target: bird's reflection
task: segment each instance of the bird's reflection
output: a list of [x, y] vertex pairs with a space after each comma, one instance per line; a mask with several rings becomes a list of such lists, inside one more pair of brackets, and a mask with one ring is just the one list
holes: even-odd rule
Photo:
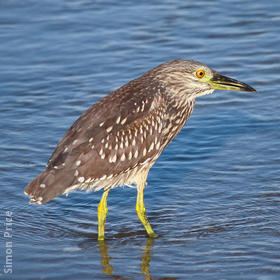
[[101, 241], [99, 241], [99, 245], [101, 258], [101, 264], [103, 268], [103, 273], [110, 275], [114, 275], [112, 273], [114, 269], [114, 267], [108, 262], [112, 259], [108, 254], [108, 250], [105, 239]]
[[[144, 280], [148, 280], [152, 279], [150, 273], [150, 272], [151, 250], [153, 246], [154, 239], [150, 238], [146, 241], [146, 245], [142, 250], [142, 254], [140, 267], [141, 271], [145, 276]], [[99, 245], [101, 260], [101, 264], [103, 268], [103, 273], [107, 275], [111, 275], [113, 279], [121, 279], [120, 276], [113, 274], [114, 267], [110, 264], [110, 260], [113, 259], [109, 256], [108, 252], [108, 248], [106, 244], [106, 241], [99, 241]]]
[[151, 252], [151, 250], [153, 246], [154, 239], [152, 238], [148, 238], [146, 245], [147, 246], [143, 249], [141, 250], [143, 251], [142, 256], [143, 256], [141, 259], [142, 263], [140, 264], [141, 270], [141, 271], [145, 276], [144, 280], [149, 280], [151, 279], [150, 270]]

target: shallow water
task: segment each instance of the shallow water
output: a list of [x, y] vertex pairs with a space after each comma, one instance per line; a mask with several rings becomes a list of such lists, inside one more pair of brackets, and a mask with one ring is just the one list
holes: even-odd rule
[[[117, 4], [113, 1], [9, 1], [0, 2], [0, 129], [1, 232], [10, 232], [13, 237], [1, 234], [1, 279], [94, 279], [280, 279], [280, 197], [279, 104], [280, 60], [279, 50], [280, 4], [276, 1], [211, 1], [152, 1], [121, 1]], [[148, 239], [135, 213], [136, 189], [118, 188], [110, 192], [108, 201], [109, 209], [106, 229], [107, 243], [97, 243], [97, 206], [102, 192], [86, 194], [79, 192], [57, 198], [42, 206], [29, 205], [23, 191], [26, 184], [42, 171], [56, 144], [76, 118], [91, 105], [110, 92], [158, 64], [179, 57], [196, 59], [212, 67], [221, 73], [243, 81], [256, 88], [259, 93], [220, 92], [199, 98], [191, 118], [176, 139], [168, 147], [151, 170], [145, 195], [145, 202], [148, 216], [159, 238], [153, 241]], [[5, 274], [4, 265], [12, 270], [12, 274]], [[4, 222], [12, 216], [12, 225]]]

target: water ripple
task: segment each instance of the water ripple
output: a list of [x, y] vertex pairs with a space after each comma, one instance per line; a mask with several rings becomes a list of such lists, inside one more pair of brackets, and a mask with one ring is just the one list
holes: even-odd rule
[[[280, 4], [276, 1], [237, 1], [224, 3], [200, 0], [195, 2], [169, 1], [122, 1], [117, 4], [113, 1], [40, 1], [29, 0], [25, 1], [2, 1], [0, 5], [1, 46], [0, 77], [1, 82], [0, 109], [0, 165], [2, 188], [0, 217], [3, 225], [7, 211], [13, 211], [13, 279], [162, 279], [260, 279], [279, 279], [280, 195], [279, 154], [279, 45]], [[188, 123], [161, 156], [150, 172], [144, 198], [147, 214], [159, 238], [155, 240], [148, 240], [135, 212], [136, 190], [119, 188], [110, 193], [108, 203], [109, 209], [106, 227], [107, 242], [97, 242], [97, 206], [102, 193], [77, 192], [57, 198], [42, 206], [30, 205], [23, 193], [24, 186], [43, 170], [52, 150], [68, 128], [82, 112], [110, 92], [162, 62], [177, 57], [196, 59], [209, 65], [221, 73], [251, 84], [258, 90], [256, 94], [219, 92], [199, 99]], [[5, 261], [3, 249], [0, 258]], [[11, 275], [0, 275], [1, 279]]]

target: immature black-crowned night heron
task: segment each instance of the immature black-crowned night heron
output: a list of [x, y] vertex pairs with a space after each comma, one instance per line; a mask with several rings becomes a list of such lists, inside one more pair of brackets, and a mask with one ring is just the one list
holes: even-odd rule
[[205, 65], [195, 61], [179, 59], [162, 64], [123, 86], [101, 100], [90, 108], [75, 122], [62, 139], [53, 153], [45, 170], [26, 187], [25, 194], [30, 195], [30, 203], [42, 204], [61, 194], [67, 194], [75, 189], [90, 190], [104, 190], [98, 209], [98, 239], [103, 241], [107, 208], [107, 197], [111, 188], [123, 185], [137, 185], [137, 193], [136, 211], [150, 238], [156, 236], [146, 216], [143, 195], [147, 176], [150, 169], [162, 152], [182, 128], [192, 112], [196, 97], [212, 93], [215, 89], [254, 92], [253, 88], [243, 83], [218, 74], [213, 70]]

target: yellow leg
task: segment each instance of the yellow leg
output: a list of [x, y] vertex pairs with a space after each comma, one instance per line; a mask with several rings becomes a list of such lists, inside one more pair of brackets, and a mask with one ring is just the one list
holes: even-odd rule
[[142, 223], [146, 230], [148, 235], [153, 238], [157, 237], [159, 236], [155, 234], [149, 222], [145, 212], [146, 212], [143, 198], [144, 194], [144, 188], [139, 188], [138, 191], [137, 195], [136, 210], [138, 217]]
[[103, 193], [101, 200], [98, 206], [98, 240], [104, 240], [105, 234], [105, 226], [106, 218], [108, 210], [107, 205], [107, 199], [109, 191], [110, 190], [105, 190]]

